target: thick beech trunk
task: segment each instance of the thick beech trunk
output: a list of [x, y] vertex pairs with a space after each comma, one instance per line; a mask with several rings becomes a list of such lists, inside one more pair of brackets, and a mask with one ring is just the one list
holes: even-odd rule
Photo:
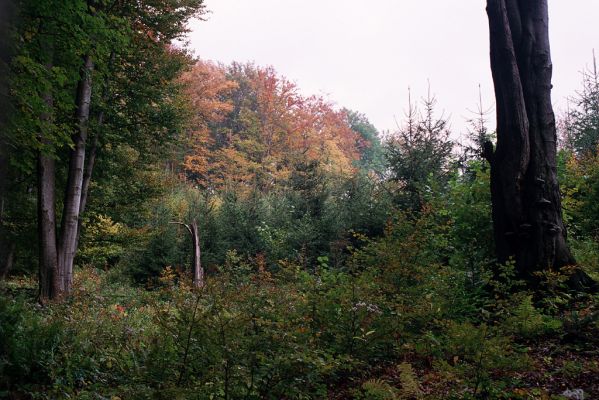
[[[40, 150], [37, 157], [37, 197], [38, 219], [39, 263], [39, 298], [42, 303], [62, 296], [64, 292], [64, 274], [58, 263], [56, 227], [55, 190], [55, 161], [53, 157]], [[49, 111], [53, 106], [53, 99], [51, 94], [47, 94], [44, 99]], [[40, 141], [42, 145], [51, 145], [49, 139], [40, 134]], [[45, 114], [40, 117], [43, 122], [49, 121], [51, 117]], [[51, 64], [46, 67], [51, 68]]]
[[42, 302], [60, 297], [64, 290], [64, 276], [58, 265], [56, 239], [55, 189], [55, 163], [54, 159], [47, 155], [40, 153], [38, 156], [37, 179], [38, 177], [38, 228], [39, 250], [39, 287], [40, 291], [39, 295]]
[[[548, 31], [548, 9], [547, 0], [487, 0], [487, 10], [490, 28], [491, 64], [496, 96], [497, 118], [497, 145], [495, 152], [488, 143], [485, 153], [491, 165], [491, 185], [495, 242], [498, 261], [502, 263], [514, 258], [519, 275], [534, 283], [535, 272], [558, 269], [565, 266], [574, 266], [576, 262], [566, 244], [566, 232], [563, 221], [556, 167], [556, 126], [551, 100], [551, 89], [552, 67]], [[596, 285], [579, 270], [571, 281], [578, 287]]]
[[87, 136], [92, 88], [92, 75], [94, 64], [91, 56], [87, 55], [84, 58], [84, 64], [81, 70], [81, 77], [77, 89], [76, 106], [77, 130], [73, 137], [74, 147], [71, 152], [69, 165], [68, 176], [63, 212], [58, 256], [60, 269], [64, 271], [64, 287], [67, 294], [71, 291], [73, 264], [77, 248], [77, 241], [83, 182]]

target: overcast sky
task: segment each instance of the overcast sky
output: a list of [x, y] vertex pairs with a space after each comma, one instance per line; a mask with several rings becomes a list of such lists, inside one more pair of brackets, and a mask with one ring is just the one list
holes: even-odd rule
[[[486, 107], [492, 106], [494, 100], [488, 53], [488, 29], [484, 0], [205, 0], [210, 13], [207, 21], [196, 21], [191, 24], [190, 46], [200, 58], [227, 63], [253, 61], [258, 65], [271, 65], [281, 74], [298, 84], [304, 94], [322, 94], [335, 103], [364, 113], [379, 130], [395, 129], [394, 118], [402, 119], [407, 105], [407, 89], [411, 86], [413, 99], [426, 95], [428, 79], [438, 100], [439, 110], [450, 116], [453, 131], [464, 131], [465, 119], [472, 116], [467, 109], [476, 109], [478, 101], [478, 85], [481, 85], [483, 102]], [[592, 49], [599, 49], [599, 0], [550, 0], [550, 28], [554, 74], [553, 101], [558, 110], [566, 107], [565, 99], [580, 87], [580, 71], [592, 62]], [[490, 115], [490, 124], [494, 126], [494, 115]]]

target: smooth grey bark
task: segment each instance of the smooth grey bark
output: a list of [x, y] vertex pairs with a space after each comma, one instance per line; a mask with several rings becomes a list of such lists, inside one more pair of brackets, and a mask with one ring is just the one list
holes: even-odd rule
[[81, 76], [78, 84], [76, 102], [76, 111], [77, 127], [72, 139], [74, 144], [70, 157], [67, 184], [63, 211], [58, 255], [60, 269], [64, 271], [64, 289], [67, 294], [71, 292], [73, 264], [77, 248], [77, 241], [82, 192], [87, 139], [92, 89], [92, 75], [94, 67], [94, 63], [90, 55], [86, 55], [81, 70]]
[[191, 231], [193, 247], [193, 260], [192, 258], [193, 266], [193, 283], [194, 287], [198, 288], [202, 288], [204, 285], [204, 271], [201, 264], [201, 254], [199, 232], [197, 222], [194, 218], [191, 225]]
[[[96, 131], [88, 154], [86, 158], [83, 178], [82, 183], [82, 190], [80, 202], [79, 216], [75, 246], [76, 250], [79, 244], [83, 225], [83, 221], [82, 217], [86, 209], [89, 189], [100, 144], [100, 139], [103, 125], [104, 125], [105, 114], [104, 110], [99, 110], [97, 118], [97, 131]], [[102, 99], [105, 103], [108, 99], [109, 91], [108, 85], [109, 85], [107, 76], [104, 83], [104, 88], [102, 96]], [[115, 53], [114, 51], [110, 54], [108, 66], [110, 72], [115, 60]]]
[[191, 224], [187, 224], [180, 222], [171, 222], [172, 224], [176, 224], [184, 226], [190, 234], [192, 241], [192, 263], [193, 285], [196, 288], [201, 288], [205, 285], [204, 270], [201, 264], [201, 251], [200, 244], [199, 231], [196, 219], [193, 219]]
[[[489, 20], [491, 65], [495, 90], [497, 114], [497, 145], [495, 151], [489, 143], [485, 147], [485, 155], [491, 165], [491, 187], [495, 243], [498, 262], [504, 263], [513, 258], [519, 275], [531, 281], [537, 281], [536, 273], [540, 271], [557, 270], [566, 266], [575, 266], [576, 262], [566, 243], [566, 230], [563, 222], [560, 193], [557, 178], [556, 123], [551, 101], [551, 89], [552, 67], [548, 29], [548, 0], [487, 0], [487, 11]], [[574, 274], [573, 283], [577, 288], [597, 285], [579, 270]]]
[[[89, 153], [86, 158], [84, 173], [83, 177], [78, 220], [75, 244], [75, 249], [77, 249], [80, 241], [81, 233], [83, 226], [83, 221], [82, 217], [86, 208], [89, 189], [97, 155], [99, 143], [99, 132], [97, 132], [93, 139], [93, 141]], [[98, 121], [99, 126], [103, 123], [103, 118], [104, 112], [102, 111], [99, 116]]]

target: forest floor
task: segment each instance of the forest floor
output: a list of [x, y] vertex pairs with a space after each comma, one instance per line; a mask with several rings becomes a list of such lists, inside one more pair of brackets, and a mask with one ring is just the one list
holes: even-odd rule
[[[572, 341], [549, 337], [541, 342], [523, 344], [531, 362], [531, 367], [528, 371], [506, 374], [502, 371], [496, 371], [492, 373], [494, 381], [510, 382], [511, 389], [505, 393], [505, 399], [554, 400], [568, 399], [581, 400], [599, 399], [599, 331], [594, 336], [587, 332], [584, 336]], [[412, 366], [422, 365], [414, 368], [414, 374], [419, 383], [420, 395], [412, 398], [440, 399], [455, 398], [470, 398], [475, 394], [467, 390], [460, 396], [456, 397], [455, 389], [457, 381], [450, 376], [441, 374], [432, 367], [434, 360], [409, 360]], [[332, 389], [330, 399], [335, 400], [355, 399], [355, 390], [366, 382], [383, 382], [395, 388], [401, 388], [404, 383], [398, 366], [394, 364], [373, 370], [369, 375], [356, 382], [349, 382]], [[477, 398], [484, 399], [489, 398], [483, 393], [479, 393]]]
[[[394, 360], [364, 363], [357, 367], [330, 376], [327, 393], [330, 400], [469, 399], [501, 399], [530, 400], [599, 399], [599, 326], [595, 322], [597, 315], [581, 305], [576, 317], [569, 316], [559, 330], [526, 340], [521, 337], [510, 337], [510, 346], [516, 350], [509, 359], [503, 354], [503, 361], [494, 359], [495, 354], [501, 354], [501, 342], [489, 337], [488, 345], [475, 344], [482, 350], [473, 358], [467, 358], [467, 350], [458, 357], [451, 349], [444, 355], [437, 355], [433, 352], [419, 352], [410, 340], [403, 344], [405, 352]], [[129, 303], [138, 302], [140, 297], [148, 295], [156, 297], [156, 293], [123, 287], [107, 286], [101, 292], [83, 290], [83, 286], [101, 282], [96, 274], [88, 273], [80, 283], [80, 291], [67, 313], [60, 311], [56, 315], [69, 331], [78, 332], [85, 347], [67, 347], [85, 369], [87, 353], [95, 357], [101, 354], [110, 354], [118, 359], [120, 352], [117, 343], [123, 327], [132, 331], [128, 326], [138, 320], [144, 329], [154, 330], [152, 319], [144, 319], [150, 308], [139, 308], [137, 312], [133, 305], [113, 307], [109, 294], [121, 296], [128, 290]], [[51, 325], [34, 318], [42, 311], [35, 303], [36, 292], [34, 279], [15, 280], [1, 289], [0, 294], [6, 299], [23, 299], [28, 308], [27, 315], [21, 322], [24, 328], [36, 329], [30, 346], [40, 346], [36, 341], [53, 341]], [[0, 398], [7, 394], [12, 399], [33, 398], [44, 391], [25, 376], [21, 376], [23, 387], [29, 387], [29, 395], [24, 395], [22, 389], [6, 392], [0, 391]], [[446, 333], [446, 340], [453, 337], [458, 345], [468, 346], [467, 342], [477, 336], [467, 336], [475, 326], [462, 324], [453, 334]], [[30, 365], [39, 367], [38, 353], [32, 352], [31, 364], [27, 364], [27, 356], [12, 354], [13, 359], [22, 363], [23, 372], [31, 370]], [[119, 389], [108, 384], [98, 388], [119, 395], [107, 398], [125, 400]], [[139, 338], [128, 338], [131, 343], [138, 343], [142, 350], [153, 342], [144, 338], [142, 333]], [[19, 319], [22, 315], [9, 314], [9, 308], [0, 313], [4, 322]], [[87, 399], [79, 386], [75, 385], [71, 398]], [[61, 361], [55, 367], [56, 379], [64, 372]], [[160, 346], [155, 349], [159, 357], [166, 357], [165, 349]], [[2, 348], [4, 338], [0, 337], [0, 351], [11, 350]], [[3, 358], [0, 352], [0, 381]], [[18, 340], [28, 341], [27, 334]], [[104, 330], [103, 335], [98, 335], [98, 329]], [[186, 399], [187, 393], [176, 399]], [[6, 326], [0, 326], [0, 331], [5, 330]], [[157, 332], [160, 338], [165, 332]]]

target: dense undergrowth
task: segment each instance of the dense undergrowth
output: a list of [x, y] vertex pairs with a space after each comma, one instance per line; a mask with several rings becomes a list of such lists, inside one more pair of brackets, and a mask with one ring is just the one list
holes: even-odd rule
[[599, 396], [597, 351], [599, 299], [568, 292], [562, 285], [567, 272], [545, 275], [542, 293], [533, 297], [514, 277], [512, 265], [505, 266], [499, 279], [492, 279], [486, 266], [458, 268], [455, 260], [447, 263], [447, 231], [457, 227], [438, 223], [440, 216], [429, 210], [416, 216], [400, 213], [388, 224], [384, 236], [374, 241], [360, 236], [361, 246], [354, 248], [342, 268], [332, 268], [323, 257], [309, 270], [290, 261], [281, 261], [276, 269], [230, 252], [202, 290], [192, 290], [186, 273], [167, 267], [150, 290], [130, 284], [130, 275], [120, 267], [105, 272], [89, 267], [78, 270], [73, 296], [65, 303], [36, 306], [34, 281], [14, 279], [3, 285], [0, 306], [0, 398], [149, 399], [309, 399], [328, 398], [359, 399], [559, 399], [565, 389], [583, 388], [588, 397]]

